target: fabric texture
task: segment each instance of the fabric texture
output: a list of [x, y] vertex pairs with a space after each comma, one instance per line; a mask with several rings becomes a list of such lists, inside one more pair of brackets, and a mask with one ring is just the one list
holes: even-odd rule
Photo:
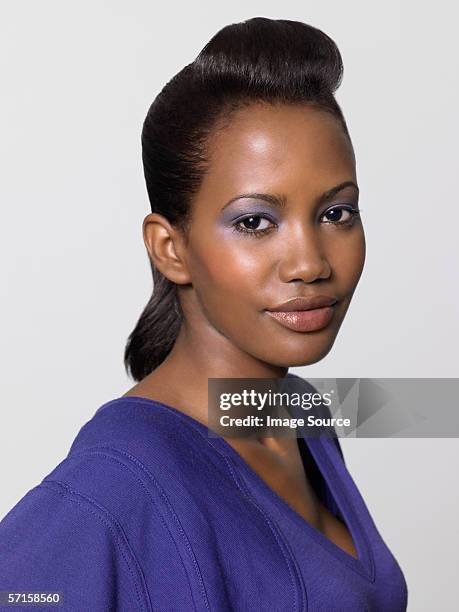
[[[312, 483], [325, 506], [347, 524], [358, 552], [357, 560], [311, 526], [265, 483], [222, 437], [209, 437], [206, 426], [170, 406], [148, 399], [126, 396], [104, 403], [79, 431], [66, 458], [34, 488], [27, 492], [0, 523], [0, 591], [27, 592], [63, 592], [63, 607], [40, 606], [41, 610], [97, 611], [133, 611], [297, 612], [405, 612], [407, 605], [407, 586], [401, 569], [379, 533], [345, 463], [337, 438], [299, 438], [301, 455], [308, 474], [314, 474]], [[30, 606], [0, 607], [0, 609], [30, 610]]]

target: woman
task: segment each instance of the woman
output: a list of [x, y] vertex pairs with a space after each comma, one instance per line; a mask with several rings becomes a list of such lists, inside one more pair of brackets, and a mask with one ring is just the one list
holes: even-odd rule
[[287, 378], [289, 367], [315, 363], [330, 352], [365, 264], [365, 238], [359, 211], [355, 159], [346, 123], [334, 96], [342, 76], [341, 56], [334, 42], [321, 31], [300, 22], [256, 18], [221, 29], [197, 56], [164, 87], [149, 109], [142, 132], [143, 164], [152, 213], [143, 220], [143, 235], [154, 277], [154, 292], [128, 341], [124, 361], [136, 384], [120, 397], [105, 403], [81, 429], [66, 458], [10, 511], [0, 526], [1, 590], [60, 592], [66, 610], [223, 610], [405, 611], [408, 593], [402, 572], [380, 535], [344, 463], [338, 439], [208, 437], [208, 378]]

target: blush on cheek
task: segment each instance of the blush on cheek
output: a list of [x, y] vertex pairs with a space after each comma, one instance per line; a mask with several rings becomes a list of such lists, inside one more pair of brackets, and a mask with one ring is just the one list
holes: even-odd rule
[[195, 251], [196, 263], [209, 279], [216, 283], [232, 285], [236, 283], [254, 282], [261, 275], [266, 263], [266, 250], [254, 249], [254, 245], [250, 243], [250, 239], [234, 235], [234, 230], [230, 229], [218, 233], [217, 239], [211, 242], [208, 241]]

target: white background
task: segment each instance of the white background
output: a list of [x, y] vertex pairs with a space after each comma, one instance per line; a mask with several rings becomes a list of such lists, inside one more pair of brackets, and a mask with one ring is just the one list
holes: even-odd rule
[[[290, 371], [306, 377], [458, 377], [458, 203], [457, 192], [458, 128], [458, 46], [454, 3], [338, 1], [318, 2], [267, 1], [176, 3], [101, 1], [3, 1], [0, 9], [1, 315], [1, 517], [65, 457], [77, 432], [101, 404], [122, 394], [134, 383], [124, 373], [122, 358], [125, 342], [152, 291], [151, 273], [141, 234], [142, 220], [149, 210], [141, 163], [140, 130], [149, 105], [167, 80], [193, 59], [214, 33], [226, 24], [256, 16], [301, 20], [321, 28], [335, 40], [343, 56], [344, 80], [337, 93], [354, 143], [368, 253], [364, 273], [333, 349], [319, 364]], [[459, 558], [457, 470], [459, 462], [459, 440], [358, 439], [342, 441], [347, 463], [380, 531], [404, 571], [409, 591], [409, 611], [457, 610], [457, 570]]]

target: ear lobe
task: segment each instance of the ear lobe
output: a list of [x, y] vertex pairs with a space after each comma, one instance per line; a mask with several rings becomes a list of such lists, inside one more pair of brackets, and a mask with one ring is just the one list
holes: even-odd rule
[[168, 279], [177, 284], [185, 284], [191, 282], [186, 264], [183, 257], [184, 249], [184, 242], [181, 233], [175, 228], [170, 223], [164, 216], [157, 213], [151, 213], [144, 218], [142, 229], [144, 243], [148, 252], [150, 259], [158, 270]]

